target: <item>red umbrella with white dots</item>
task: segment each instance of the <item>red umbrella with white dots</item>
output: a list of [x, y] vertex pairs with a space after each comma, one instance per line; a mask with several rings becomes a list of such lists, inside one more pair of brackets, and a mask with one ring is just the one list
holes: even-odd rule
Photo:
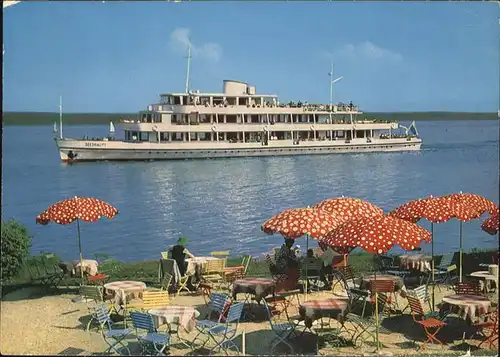
[[[348, 247], [359, 247], [375, 255], [386, 253], [396, 244], [406, 250], [412, 250], [419, 246], [422, 241], [431, 242], [431, 233], [416, 224], [395, 217], [387, 216], [379, 216], [377, 217], [365, 217], [349, 221], [330, 232], [321, 240], [322, 244], [335, 247], [341, 246]], [[378, 348], [378, 292], [375, 290], [375, 298], [376, 326], [377, 350]]]
[[[300, 208], [288, 209], [274, 216], [265, 222], [260, 229], [268, 234], [280, 233], [283, 237], [293, 239], [306, 235], [306, 251], [308, 247], [309, 236], [315, 239], [319, 239], [323, 237], [329, 232], [345, 222], [342, 217], [330, 215], [329, 213], [320, 209], [307, 207], [309, 208]], [[306, 280], [306, 293], [307, 291], [307, 278]], [[307, 274], [307, 262], [306, 264], [306, 276]]]
[[[342, 221], [347, 221], [364, 217], [368, 218], [371, 217], [375, 217], [384, 215], [384, 211], [379, 207], [370, 202], [358, 198], [341, 196], [343, 197], [339, 197], [323, 200], [312, 207], [321, 209], [328, 212], [335, 217], [339, 217]], [[330, 248], [346, 257], [354, 248], [350, 247], [330, 247]], [[320, 248], [324, 251], [328, 248], [326, 245], [320, 242], [319, 243]], [[346, 265], [348, 260], [343, 260]]]
[[[52, 221], [58, 224], [69, 224], [76, 220], [77, 224], [77, 230], [80, 258], [80, 263], [83, 268], [83, 261], [80, 234], [80, 220], [88, 222], [93, 222], [99, 220], [102, 216], [111, 219], [118, 214], [118, 210], [111, 205], [101, 200], [94, 198], [75, 197], [74, 198], [60, 201], [50, 206], [36, 218], [36, 223], [46, 225]], [[83, 269], [79, 269], [81, 270], [82, 278], [83, 280]]]
[[491, 235], [494, 235], [498, 233], [499, 229], [499, 209], [497, 208], [495, 212], [490, 215], [482, 224], [481, 226], [484, 231]]

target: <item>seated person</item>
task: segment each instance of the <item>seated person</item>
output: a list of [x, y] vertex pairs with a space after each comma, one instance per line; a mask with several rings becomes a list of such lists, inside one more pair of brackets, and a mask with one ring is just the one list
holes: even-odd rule
[[175, 260], [177, 263], [181, 276], [185, 275], [187, 269], [188, 263], [186, 260], [186, 256], [191, 257], [189, 258], [194, 258], [194, 256], [185, 246], [187, 245], [188, 241], [186, 237], [181, 236], [177, 241], [177, 244], [175, 245], [169, 250], [171, 258]]
[[276, 285], [276, 292], [284, 291], [294, 289], [297, 287], [297, 284], [300, 277], [299, 267], [299, 263], [295, 252], [292, 248], [294, 243], [294, 239], [287, 239], [278, 252], [276, 256], [276, 266], [278, 274], [281, 274]]

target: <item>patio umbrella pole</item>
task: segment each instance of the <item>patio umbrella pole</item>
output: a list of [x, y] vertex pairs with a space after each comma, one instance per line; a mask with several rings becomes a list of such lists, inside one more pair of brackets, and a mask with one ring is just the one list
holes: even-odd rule
[[[376, 337], [376, 351], [380, 350], [379, 349], [379, 323], [378, 304], [378, 291], [379, 290], [375, 289], [375, 314], [376, 322], [375, 326], [376, 330], [375, 329]], [[374, 277], [374, 281], [376, 286], [377, 273], [377, 269], [375, 267]], [[377, 255], [374, 255], [374, 260], [376, 259]]]
[[459, 281], [461, 284], [462, 280], [462, 275], [463, 257], [463, 253], [462, 249], [463, 245], [463, 223], [464, 222], [460, 221], [459, 232], [460, 236], [460, 240], [459, 259], [459, 265], [460, 263], [459, 272]]
[[434, 283], [435, 279], [434, 264], [434, 248], [433, 229], [433, 222], [431, 222], [431, 257], [432, 285], [432, 307], [434, 312], [435, 302], [435, 288]]
[[76, 219], [77, 225], [77, 232], [79, 249], [80, 261], [80, 267], [82, 282], [82, 286], [84, 282], [83, 267], [83, 259], [81, 242], [80, 233], [80, 229], [79, 220], [78, 218]]
[[309, 235], [306, 235], [306, 252], [305, 269], [306, 274], [305, 281], [305, 299], [307, 302], [308, 290], [308, 264], [307, 253], [308, 249]]

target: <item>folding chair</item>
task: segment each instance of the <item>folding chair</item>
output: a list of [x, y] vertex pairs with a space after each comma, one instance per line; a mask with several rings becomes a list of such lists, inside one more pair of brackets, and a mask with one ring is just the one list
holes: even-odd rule
[[230, 251], [214, 251], [210, 253], [210, 256], [225, 260], [224, 261], [226, 265], [227, 263], [227, 259], [230, 254]]
[[169, 346], [170, 337], [168, 334], [158, 333], [151, 315], [146, 313], [136, 312], [132, 311], [130, 314], [132, 324], [136, 331], [136, 336], [143, 354], [150, 355], [156, 351], [156, 355], [164, 355], [163, 351]]
[[472, 281], [468, 282], [464, 282], [458, 283], [454, 286], [454, 290], [456, 294], [463, 294], [482, 295], [483, 291], [480, 286], [479, 282], [475, 281]]
[[[486, 317], [485, 321], [481, 322], [473, 323], [472, 327], [473, 326], [475, 330], [471, 338], [478, 333], [480, 333], [483, 335], [484, 339], [478, 346], [479, 349], [483, 343], [488, 343], [490, 348], [493, 349], [494, 343], [498, 341], [498, 327], [499, 323], [498, 308], [497, 309], [482, 316]], [[488, 334], [485, 333], [485, 330], [489, 330]]]
[[[427, 340], [425, 340], [423, 344], [420, 348], [424, 349], [425, 345], [429, 342], [436, 341], [444, 347], [442, 342], [438, 339], [437, 339], [436, 335], [441, 329], [443, 327], [447, 325], [446, 323], [432, 316], [436, 316], [433, 312], [430, 314], [425, 314], [425, 313], [420, 300], [418, 298], [411, 295], [407, 295], [408, 302], [411, 310], [413, 320], [424, 328], [424, 330], [427, 336]], [[417, 320], [416, 316], [421, 317]]]
[[[432, 311], [431, 300], [430, 295], [428, 291], [428, 287], [425, 285], [421, 285], [411, 290], [407, 290], [406, 293], [408, 295], [412, 295], [412, 296], [417, 298], [423, 303], [427, 303], [429, 308], [429, 311]], [[402, 311], [402, 314], [408, 308], [410, 307], [409, 303]]]
[[276, 265], [273, 259], [268, 253], [264, 254], [265, 260], [267, 264], [272, 278], [275, 279], [277, 278], [278, 274]]
[[[239, 323], [243, 310], [244, 302], [240, 302], [231, 305], [228, 311], [226, 321], [225, 323], [219, 323], [203, 332], [205, 334], [211, 339], [215, 342], [215, 346], [211, 349], [209, 354], [212, 355], [215, 350], [219, 351], [222, 349], [227, 355], [230, 348], [234, 347], [238, 353], [240, 352], [238, 347], [233, 340], [235, 339]], [[235, 327], [230, 326], [231, 323], [236, 323]]]
[[219, 288], [224, 281], [224, 277], [225, 259], [217, 259], [215, 260], [209, 260], [205, 263], [202, 278], [205, 281], [214, 284]]
[[[231, 299], [228, 295], [214, 292], [210, 294], [210, 300], [208, 304], [208, 312], [204, 320], [196, 320], [196, 326], [198, 333], [193, 339], [193, 341], [197, 340], [199, 335], [206, 333], [206, 330], [211, 328], [215, 326], [221, 322], [225, 322], [225, 317], [231, 304]], [[204, 346], [209, 339], [208, 335], [207, 338], [202, 345]], [[217, 318], [217, 321], [212, 320], [214, 314]]]
[[145, 290], [143, 294], [142, 302], [135, 304], [127, 304], [127, 310], [138, 310], [147, 311], [154, 308], [166, 306], [170, 303], [168, 291], [158, 290], [154, 291], [150, 290]]
[[[434, 283], [430, 282], [430, 284], [434, 284], [440, 290], [439, 284], [437, 283], [444, 284], [451, 284], [457, 278], [452, 276], [452, 272], [456, 272], [457, 266], [453, 262], [454, 257], [454, 253], [448, 253], [443, 255], [440, 262], [438, 266], [435, 267], [434, 272]], [[427, 275], [432, 276], [432, 270], [431, 272], [427, 272], [424, 276]]]
[[379, 255], [379, 269], [380, 271], [388, 274], [393, 275], [399, 276], [403, 278], [408, 275], [410, 275], [410, 271], [408, 270], [401, 269], [401, 267], [397, 265], [394, 264], [394, 258], [390, 256], [384, 255]]
[[[337, 273], [340, 273], [349, 288], [358, 288], [361, 281], [361, 279], [356, 277], [355, 276], [354, 272], [351, 265], [347, 265], [345, 266], [339, 266], [334, 268], [334, 276], [336, 272]], [[334, 289], [334, 284], [332, 284], [332, 289]]]
[[164, 272], [163, 277], [161, 280], [160, 286], [160, 290], [166, 291], [168, 292], [172, 282], [173, 278], [173, 276], [169, 273], [165, 273]]
[[95, 285], [82, 285], [80, 288], [80, 293], [86, 300], [87, 307], [89, 311], [91, 318], [86, 327], [86, 331], [88, 331], [93, 321], [97, 321], [97, 317], [95, 314], [95, 307], [103, 303], [107, 310], [108, 314], [113, 310], [118, 314], [118, 310], [114, 304], [110, 302], [105, 302], [103, 296], [103, 290], [101, 286]]
[[[379, 333], [386, 334], [390, 334], [391, 332], [382, 326], [382, 322], [386, 316], [387, 306], [387, 302], [388, 298], [386, 294], [382, 293], [378, 293], [378, 310], [379, 318], [378, 322], [374, 316], [365, 317], [362, 315], [358, 315], [351, 312], [346, 314], [345, 321], [352, 323], [354, 329], [351, 335], [353, 342], [355, 346], [361, 346], [365, 340], [361, 337], [365, 334], [372, 338], [374, 343], [376, 343], [376, 335], [375, 331], [378, 323], [378, 329]], [[362, 342], [358, 345], [357, 343], [359, 339]]]
[[275, 347], [281, 343], [285, 344], [290, 350], [292, 355], [294, 354], [294, 350], [292, 346], [287, 341], [293, 333], [294, 335], [296, 325], [292, 323], [288, 322], [280, 322], [276, 320], [277, 316], [272, 309], [264, 299], [264, 306], [266, 310], [271, 328], [271, 329], [274, 334], [275, 338], [270, 342], [271, 346], [270, 352], [273, 354]]
[[112, 349], [119, 354], [122, 354], [115, 346], [119, 345], [126, 349], [128, 355], [132, 355], [128, 347], [121, 342], [129, 335], [133, 332], [131, 329], [114, 329], [113, 326], [114, 325], [109, 316], [108, 307], [102, 302], [98, 304], [93, 313], [99, 323], [101, 333], [104, 340], [108, 346], [108, 349], [104, 352], [109, 353]]
[[[310, 290], [314, 290], [319, 291], [321, 286], [320, 287], [321, 277], [321, 271], [323, 262], [318, 260], [314, 258], [305, 258], [301, 265], [300, 274], [301, 272], [301, 280], [307, 281], [307, 285]], [[306, 265], [307, 267], [307, 276], [306, 273]]]

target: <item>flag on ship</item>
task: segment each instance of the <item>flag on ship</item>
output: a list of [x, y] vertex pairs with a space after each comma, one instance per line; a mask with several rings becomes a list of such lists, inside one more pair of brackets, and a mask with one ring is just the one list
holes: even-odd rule
[[416, 127], [415, 121], [412, 121], [412, 122], [408, 129], [408, 133], [412, 134], [413, 135], [418, 136], [418, 131]]

